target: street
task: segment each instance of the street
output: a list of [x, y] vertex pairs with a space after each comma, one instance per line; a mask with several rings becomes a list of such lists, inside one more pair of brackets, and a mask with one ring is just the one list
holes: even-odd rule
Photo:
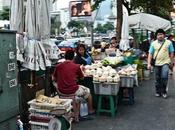
[[96, 116], [94, 120], [84, 121], [82, 121], [78, 123], [77, 124], [73, 123], [73, 130], [175, 130], [175, 122], [174, 124], [175, 116], [175, 89], [174, 85], [175, 81], [175, 74], [169, 76], [168, 89], [168, 97], [169, 98], [165, 99], [161, 97], [155, 97], [154, 94], [154, 78], [152, 73], [150, 80], [146, 80], [142, 81], [140, 86], [139, 87], [135, 87], [135, 104], [133, 105], [129, 105], [125, 103], [118, 105], [118, 107], [117, 114], [115, 118], [110, 117], [110, 115], [105, 115], [105, 114], [98, 116]]

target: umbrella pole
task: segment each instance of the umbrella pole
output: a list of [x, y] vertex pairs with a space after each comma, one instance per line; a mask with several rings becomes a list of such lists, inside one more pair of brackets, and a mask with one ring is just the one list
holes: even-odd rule
[[46, 96], [50, 96], [50, 89], [49, 91], [50, 85], [50, 79], [51, 81], [50, 72], [50, 68], [48, 67], [46, 67], [45, 76], [45, 94]]
[[34, 86], [34, 71], [30, 71], [30, 83], [27, 85], [31, 88], [35, 87]]

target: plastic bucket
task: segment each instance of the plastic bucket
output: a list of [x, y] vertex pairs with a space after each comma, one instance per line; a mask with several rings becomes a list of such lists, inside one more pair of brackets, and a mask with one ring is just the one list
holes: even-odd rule
[[150, 78], [150, 70], [144, 70], [144, 78], [145, 80], [149, 80]]

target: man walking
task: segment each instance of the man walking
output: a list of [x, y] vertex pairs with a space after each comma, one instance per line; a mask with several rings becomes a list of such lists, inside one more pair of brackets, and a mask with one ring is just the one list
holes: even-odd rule
[[148, 63], [147, 68], [150, 69], [151, 69], [151, 59], [154, 58], [155, 60], [155, 80], [156, 78], [155, 85], [156, 91], [155, 96], [158, 97], [163, 96], [163, 98], [167, 98], [167, 92], [166, 90], [168, 81], [169, 67], [172, 68], [173, 66], [174, 50], [172, 42], [170, 40], [166, 40], [165, 37], [165, 31], [162, 29], [158, 29], [156, 32], [156, 36], [157, 40], [153, 41], [149, 49], [148, 59], [147, 61]]

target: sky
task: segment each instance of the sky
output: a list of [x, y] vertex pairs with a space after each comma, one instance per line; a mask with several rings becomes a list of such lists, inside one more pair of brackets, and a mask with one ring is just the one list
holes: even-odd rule
[[57, 3], [59, 3], [58, 6], [58, 8], [64, 8], [69, 6], [69, 2], [72, 0], [57, 0]]

